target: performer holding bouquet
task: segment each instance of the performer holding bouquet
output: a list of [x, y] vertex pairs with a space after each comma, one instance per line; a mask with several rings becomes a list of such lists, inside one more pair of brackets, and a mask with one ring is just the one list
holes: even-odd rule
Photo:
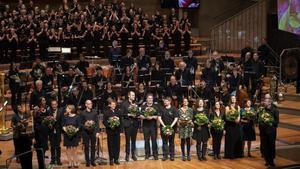
[[108, 149], [109, 153], [109, 157], [110, 165], [113, 165], [114, 163], [118, 165], [120, 164], [119, 160], [120, 146], [120, 142], [121, 122], [121, 117], [122, 115], [120, 111], [116, 109], [117, 103], [115, 100], [111, 100], [109, 104], [110, 109], [109, 109], [105, 112], [104, 113], [103, 119], [103, 123], [106, 128], [107, 138]]
[[251, 107], [251, 100], [249, 99], [247, 99], [245, 105], [245, 106], [241, 111], [241, 124], [242, 130], [243, 150], [244, 150], [245, 143], [247, 140], [248, 156], [249, 157], [251, 157], [251, 152], [250, 154], [251, 146], [251, 142], [256, 140], [255, 128], [254, 124], [256, 117], [256, 113], [253, 107]]
[[137, 159], [137, 158], [135, 154], [136, 146], [136, 138], [139, 125], [138, 117], [139, 113], [138, 112], [139, 110], [137, 105], [135, 102], [135, 94], [133, 91], [129, 91], [127, 97], [128, 95], [128, 99], [123, 102], [121, 107], [122, 115], [124, 118], [124, 124], [123, 124], [125, 132], [126, 142], [126, 153], [125, 160], [128, 161], [129, 161], [130, 148], [131, 148], [131, 152], [132, 158], [135, 162]]
[[197, 143], [196, 146], [198, 160], [202, 160], [206, 161], [207, 160], [206, 156], [207, 148], [207, 142], [210, 137], [210, 135], [208, 127], [209, 120], [208, 117], [208, 112], [205, 108], [203, 99], [199, 99], [196, 103], [196, 109], [195, 109], [193, 118], [194, 120], [194, 128], [193, 139], [195, 139]]
[[86, 165], [87, 167], [91, 166], [89, 165], [96, 166], [95, 160], [95, 156], [96, 148], [95, 149], [96, 143], [96, 136], [98, 136], [99, 128], [99, 120], [98, 115], [96, 111], [92, 109], [93, 105], [91, 100], [86, 100], [85, 105], [86, 109], [83, 111], [82, 111], [80, 115], [82, 128], [82, 136], [83, 138], [84, 150]]
[[213, 149], [214, 157], [215, 161], [217, 159], [221, 159], [220, 153], [221, 145], [221, 141], [223, 136], [224, 130], [225, 121], [224, 123], [225, 116], [223, 111], [222, 111], [220, 102], [215, 102], [214, 110], [210, 116], [211, 126], [211, 130]]
[[142, 111], [140, 116], [143, 121], [143, 128], [145, 144], [145, 159], [149, 159], [150, 155], [151, 155], [150, 148], [150, 139], [151, 137], [152, 148], [152, 152], [155, 160], [158, 160], [158, 155], [157, 136], [157, 122], [158, 106], [153, 104], [153, 94], [149, 93], [151, 94], [147, 94], [146, 99], [146, 104], [141, 107], [141, 111]]
[[[193, 134], [193, 112], [192, 108], [188, 107], [189, 106], [189, 102], [187, 98], [184, 98], [183, 101], [182, 105], [183, 105], [179, 110], [179, 117], [178, 121], [179, 127], [179, 136], [181, 140], [181, 144], [182, 160], [184, 161], [188, 160], [189, 161], [191, 160], [190, 153], [191, 142], [191, 138]], [[185, 156], [185, 144], [187, 147], [187, 156]]]
[[235, 96], [231, 96], [230, 104], [226, 107], [225, 112], [225, 129], [226, 133], [225, 134], [225, 158], [233, 159], [236, 158], [242, 157], [242, 142], [240, 124], [240, 107], [237, 105]]
[[68, 163], [68, 168], [73, 168], [71, 167], [78, 168], [79, 168], [77, 153], [77, 148], [79, 143], [80, 137], [79, 131], [80, 129], [80, 117], [76, 114], [76, 110], [74, 105], [67, 105], [66, 108], [66, 112], [65, 114], [62, 122], [64, 139], [64, 146], [66, 147], [66, 151], [67, 157], [69, 164]]
[[62, 110], [58, 108], [58, 104], [57, 100], [52, 100], [50, 109], [46, 110], [48, 111], [48, 115], [43, 121], [44, 125], [45, 123], [47, 127], [48, 125], [49, 136], [50, 144], [51, 156], [51, 160], [50, 164], [53, 164], [62, 165], [60, 158], [61, 156], [61, 149], [60, 145], [61, 139], [61, 133], [62, 125], [61, 127], [62, 122], [63, 114]]
[[276, 154], [276, 143], [275, 145], [276, 140], [278, 123], [279, 123], [279, 113], [277, 108], [272, 103], [271, 95], [267, 94], [265, 96], [265, 102], [264, 100], [265, 107], [261, 109], [260, 109], [258, 117], [259, 126], [261, 141], [261, 147], [263, 151], [262, 151], [266, 164], [264, 165], [271, 167], [275, 167], [274, 161]]
[[174, 148], [175, 150], [174, 140], [176, 128], [177, 128], [176, 124], [178, 120], [179, 116], [178, 111], [175, 107], [171, 106], [171, 99], [170, 97], [166, 97], [164, 100], [164, 107], [160, 113], [159, 112], [158, 118], [161, 125], [161, 133], [163, 144], [163, 158], [162, 160], [164, 161], [168, 159], [168, 155], [170, 155], [170, 160], [173, 161], [174, 161], [175, 152]]
[[[22, 107], [20, 104], [15, 107], [17, 107], [16, 110], [17, 111], [12, 118], [11, 123], [11, 125], [13, 129], [13, 139], [15, 150], [15, 155], [18, 155], [26, 152], [31, 150], [32, 144], [32, 138], [28, 135], [26, 133], [26, 128], [28, 125], [29, 115], [25, 113], [25, 112]], [[32, 152], [20, 156], [19, 158], [21, 165], [22, 169], [32, 169]]]

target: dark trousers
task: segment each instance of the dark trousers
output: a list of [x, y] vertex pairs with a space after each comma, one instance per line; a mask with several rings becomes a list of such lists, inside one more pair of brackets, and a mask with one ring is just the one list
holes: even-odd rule
[[119, 160], [120, 146], [120, 133], [119, 131], [115, 131], [107, 130], [107, 140], [109, 155], [109, 160], [112, 161], [114, 160], [115, 161]]
[[211, 129], [212, 141], [213, 151], [214, 155], [218, 155], [220, 154], [221, 142], [223, 135], [223, 131], [216, 131], [213, 129]]
[[61, 133], [59, 132], [54, 133], [53, 130], [49, 135], [50, 146], [51, 154], [51, 161], [54, 162], [60, 162], [61, 152], [60, 142], [61, 140]]
[[[16, 155], [24, 153], [24, 155], [19, 156], [20, 162], [22, 169], [32, 169], [32, 152], [29, 151], [31, 151], [32, 141], [30, 138], [26, 137], [23, 137], [15, 139], [14, 137], [15, 149], [17, 153]], [[29, 152], [27, 153], [24, 152]]]
[[167, 158], [169, 154], [171, 156], [169, 157], [174, 157], [175, 155], [175, 149], [174, 151], [175, 147], [174, 140], [175, 134], [174, 134], [170, 136], [168, 136], [162, 135], [162, 139], [163, 145], [162, 144], [163, 152], [163, 156]]
[[187, 155], [189, 158], [190, 154], [191, 140], [190, 138], [183, 138], [185, 139], [181, 139], [181, 150], [183, 158], [185, 155], [185, 144], [187, 148]]
[[[95, 159], [95, 154], [96, 148], [95, 150], [96, 142], [96, 134], [93, 132], [89, 133], [88, 131], [84, 131], [82, 132], [84, 148], [85, 158], [87, 164], [94, 163]], [[91, 151], [91, 156], [90, 154]]]
[[260, 128], [261, 135], [260, 133], [261, 141], [261, 147], [263, 150], [262, 152], [266, 163], [269, 164], [274, 164], [274, 159], [276, 155], [276, 145], [275, 147], [276, 137], [277, 133], [276, 128], [272, 127], [266, 127]]
[[135, 155], [136, 145], [136, 139], [137, 135], [138, 127], [137, 127], [130, 125], [130, 126], [125, 128], [125, 132], [126, 144], [125, 142], [126, 146], [125, 150], [127, 157], [130, 153], [130, 149], [131, 151], [131, 155], [133, 156]]
[[16, 105], [20, 103], [21, 103], [21, 98], [22, 100], [21, 95], [21, 93], [20, 88], [21, 87], [17, 86], [15, 87], [15, 91], [12, 90], [11, 94], [12, 94], [11, 98], [11, 102], [12, 108], [15, 108]]
[[144, 136], [145, 144], [145, 154], [146, 156], [150, 156], [151, 155], [150, 148], [150, 139], [151, 137], [152, 148], [152, 152], [154, 156], [158, 156], [158, 152], [157, 139], [157, 128], [155, 127], [143, 127]]

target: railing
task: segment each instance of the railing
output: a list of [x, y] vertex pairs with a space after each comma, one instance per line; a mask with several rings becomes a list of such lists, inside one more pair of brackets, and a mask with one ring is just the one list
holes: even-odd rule
[[262, 38], [266, 37], [267, 23], [267, 0], [262, 0], [258, 2], [243, 10], [229, 18], [214, 26], [211, 30], [212, 48], [219, 51], [226, 52], [233, 52], [240, 51], [241, 48], [245, 47], [246, 43], [250, 43], [251, 46], [256, 49], [261, 43]]

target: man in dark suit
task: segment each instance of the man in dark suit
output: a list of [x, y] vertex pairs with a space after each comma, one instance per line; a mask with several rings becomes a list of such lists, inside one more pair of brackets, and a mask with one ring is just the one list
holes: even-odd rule
[[49, 115], [54, 117], [56, 120], [56, 122], [54, 126], [48, 126], [49, 130], [50, 149], [51, 151], [51, 160], [50, 164], [54, 165], [52, 164], [62, 165], [60, 158], [61, 156], [61, 149], [60, 145], [61, 139], [61, 134], [62, 125], [61, 127], [63, 115], [63, 110], [61, 109], [59, 109], [57, 100], [52, 100], [50, 109], [47, 110]]

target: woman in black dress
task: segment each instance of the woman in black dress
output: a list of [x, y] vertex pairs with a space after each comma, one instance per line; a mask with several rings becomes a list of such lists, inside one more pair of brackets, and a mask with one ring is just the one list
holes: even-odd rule
[[132, 45], [133, 55], [134, 57], [138, 56], [139, 50], [138, 52], [139, 48], [139, 38], [141, 35], [140, 31], [139, 33], [139, 28], [137, 23], [136, 22], [133, 26], [133, 30], [131, 34], [132, 39], [132, 43], [133, 47]]
[[146, 22], [145, 28], [143, 30], [142, 36], [144, 41], [145, 49], [147, 49], [146, 52], [146, 54], [149, 50], [151, 46], [151, 32], [150, 25], [147, 23]]
[[[213, 149], [214, 159], [221, 159], [220, 152], [221, 146], [221, 142], [224, 132], [224, 130], [216, 130], [215, 128], [211, 127], [210, 132], [211, 130], [212, 139]], [[218, 118], [224, 120], [225, 118], [224, 112], [221, 110], [221, 106], [220, 102], [216, 102], [214, 108], [213, 112], [210, 115], [210, 120], [211, 122], [216, 119]]]
[[11, 52], [10, 55], [10, 60], [15, 61], [16, 61], [17, 52], [18, 44], [18, 36], [15, 29], [13, 28], [11, 28], [10, 34], [7, 34], [7, 37], [9, 44]]
[[108, 47], [110, 44], [110, 37], [108, 31], [108, 26], [104, 26], [102, 34], [102, 41], [103, 45], [104, 57], [106, 57], [107, 59], [109, 52], [109, 47]]
[[238, 158], [242, 157], [242, 140], [241, 135], [240, 120], [240, 116], [239, 116], [234, 120], [236, 121], [229, 121], [227, 115], [232, 111], [236, 111], [240, 112], [240, 107], [237, 105], [235, 96], [231, 96], [230, 103], [229, 101], [229, 106], [226, 107], [225, 112], [225, 132], [226, 130], [225, 137], [225, 158], [231, 159]]
[[35, 51], [37, 47], [37, 38], [36, 38], [34, 29], [31, 29], [30, 32], [30, 34], [28, 38], [27, 43], [29, 48], [29, 52], [30, 60], [35, 60]]
[[250, 154], [251, 146], [251, 142], [256, 140], [255, 128], [254, 124], [255, 118], [257, 116], [249, 117], [245, 117], [245, 113], [250, 111], [254, 113], [255, 111], [253, 107], [251, 107], [252, 104], [250, 99], [247, 99], [246, 102], [245, 106], [241, 111], [241, 119], [242, 135], [243, 145], [243, 149], [244, 151], [245, 143], [247, 140], [248, 156], [249, 157], [251, 157], [251, 152]]
[[[80, 167], [79, 166], [77, 154], [77, 149], [80, 139], [80, 119], [79, 115], [76, 114], [76, 110], [74, 105], [67, 105], [66, 108], [66, 112], [64, 116], [62, 121], [64, 141], [64, 146], [66, 147], [66, 151], [68, 162], [68, 168], [71, 168], [72, 166], [76, 168]], [[73, 136], [72, 137], [68, 136], [67, 131], [67, 126], [72, 126], [78, 129], [77, 133]]]
[[170, 32], [167, 26], [164, 26], [162, 36], [165, 47], [168, 48], [169, 47], [170, 39], [169, 41], [170, 36]]
[[182, 30], [180, 28], [179, 21], [176, 21], [174, 27], [172, 31], [172, 40], [175, 46], [174, 45], [175, 52], [175, 56], [181, 56], [181, 44], [182, 34]]
[[35, 143], [34, 147], [37, 149], [41, 149], [43, 150], [43, 154], [40, 150], [37, 150], [37, 155], [39, 167], [39, 169], [44, 169], [45, 167], [44, 159], [45, 153], [48, 149], [48, 128], [47, 126], [43, 124], [43, 120], [48, 116], [47, 109], [46, 100], [44, 97], [40, 97], [38, 106], [34, 107], [34, 123]]
[[[116, 108], [117, 105], [115, 100], [111, 100], [109, 105], [110, 109], [106, 111], [105, 112], [103, 118], [103, 123], [106, 128], [107, 138], [108, 149], [109, 153], [109, 157], [110, 165], [113, 165], [114, 163], [118, 165], [120, 164], [119, 161], [120, 145], [120, 141], [121, 123], [121, 112], [118, 110]], [[116, 118], [120, 120], [120, 124], [117, 126], [112, 126], [109, 122], [110, 118]]]
[[56, 47], [57, 45], [57, 37], [56, 32], [54, 28], [51, 28], [49, 34], [49, 46], [52, 47]]
[[128, 39], [130, 35], [129, 36], [129, 32], [127, 28], [126, 29], [126, 24], [123, 24], [119, 32], [120, 36], [121, 48], [121, 52], [122, 56], [126, 55], [127, 47], [128, 43]]
[[[197, 141], [196, 147], [198, 160], [203, 161], [201, 160], [205, 161], [207, 160], [206, 156], [207, 146], [208, 139], [210, 138], [209, 127], [208, 129], [208, 124], [206, 124], [199, 126], [195, 123], [194, 122], [194, 126], [193, 139]], [[196, 103], [196, 108], [194, 111], [193, 119], [195, 120], [196, 115], [201, 113], [202, 114], [206, 115], [208, 119], [208, 112], [205, 108], [204, 101], [203, 99], [199, 99]]]

